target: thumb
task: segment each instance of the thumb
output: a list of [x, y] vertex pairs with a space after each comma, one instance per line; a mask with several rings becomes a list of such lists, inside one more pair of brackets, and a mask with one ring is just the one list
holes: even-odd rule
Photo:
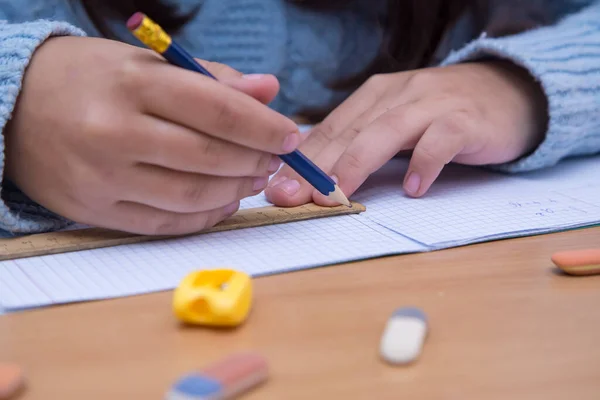
[[216, 77], [220, 82], [252, 97], [266, 105], [272, 101], [280, 90], [279, 82], [275, 76], [268, 74], [255, 74], [245, 75], [231, 67], [227, 65], [220, 63], [197, 59], [199, 63]]

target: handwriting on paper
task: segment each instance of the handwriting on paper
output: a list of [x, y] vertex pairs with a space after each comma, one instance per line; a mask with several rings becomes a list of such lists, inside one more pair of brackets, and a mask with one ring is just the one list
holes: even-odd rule
[[531, 211], [535, 216], [542, 217], [546, 217], [559, 214], [572, 213], [578, 213], [584, 215], [589, 213], [584, 209], [567, 203], [563, 200], [559, 200], [558, 197], [547, 197], [542, 200], [516, 201], [508, 202], [508, 205], [513, 208], [522, 211]]

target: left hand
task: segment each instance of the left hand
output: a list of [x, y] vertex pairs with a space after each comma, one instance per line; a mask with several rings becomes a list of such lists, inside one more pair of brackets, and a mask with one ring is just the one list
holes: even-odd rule
[[[369, 80], [309, 133], [299, 149], [326, 172], [338, 180], [339, 186], [346, 196], [351, 196], [368, 177], [401, 151], [413, 150], [408, 170], [404, 178], [403, 188], [409, 196], [420, 197], [426, 193], [446, 164], [453, 162], [470, 165], [498, 164], [514, 160], [532, 151], [543, 139], [547, 121], [546, 100], [541, 88], [527, 72], [512, 64], [500, 61], [468, 63], [440, 68], [432, 68], [374, 76]], [[265, 192], [269, 201], [280, 206], [296, 206], [312, 201], [325, 206], [334, 205], [288, 167], [284, 166], [272, 180]]]

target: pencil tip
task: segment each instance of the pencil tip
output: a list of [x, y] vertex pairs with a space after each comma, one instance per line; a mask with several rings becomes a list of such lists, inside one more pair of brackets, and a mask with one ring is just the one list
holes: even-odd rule
[[330, 193], [328, 197], [333, 200], [340, 204], [344, 205], [350, 208], [352, 208], [352, 204], [337, 185], [335, 185], [335, 189], [334, 191]]

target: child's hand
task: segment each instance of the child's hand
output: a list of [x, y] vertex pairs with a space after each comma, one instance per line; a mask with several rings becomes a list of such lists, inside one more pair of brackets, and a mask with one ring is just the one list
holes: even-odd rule
[[291, 152], [301, 140], [295, 123], [262, 104], [270, 102], [279, 90], [278, 81], [272, 76], [245, 78], [230, 68], [221, 65], [204, 63], [220, 81], [170, 65], [151, 51], [102, 39], [62, 37], [51, 39], [38, 49], [25, 75], [24, 85], [13, 118], [6, 132], [6, 176], [34, 201], [67, 218], [82, 223], [145, 234], [184, 234], [210, 227], [236, 211], [242, 198], [258, 193], [266, 186], [269, 174], [277, 170], [281, 161], [273, 155]]
[[[339, 186], [347, 196], [351, 196], [370, 175], [401, 151], [413, 150], [409, 168], [404, 180], [404, 189], [411, 196], [422, 196], [438, 176], [444, 166], [450, 162], [476, 165], [509, 162], [533, 150], [540, 142], [545, 131], [546, 115], [545, 97], [535, 82], [523, 71], [511, 65], [498, 62], [468, 64], [375, 76], [366, 83], [322, 122], [312, 130], [300, 149], [319, 166], [339, 180]], [[312, 201], [324, 205], [333, 205], [286, 166], [271, 181], [266, 191], [267, 198], [276, 205], [292, 206]]]

